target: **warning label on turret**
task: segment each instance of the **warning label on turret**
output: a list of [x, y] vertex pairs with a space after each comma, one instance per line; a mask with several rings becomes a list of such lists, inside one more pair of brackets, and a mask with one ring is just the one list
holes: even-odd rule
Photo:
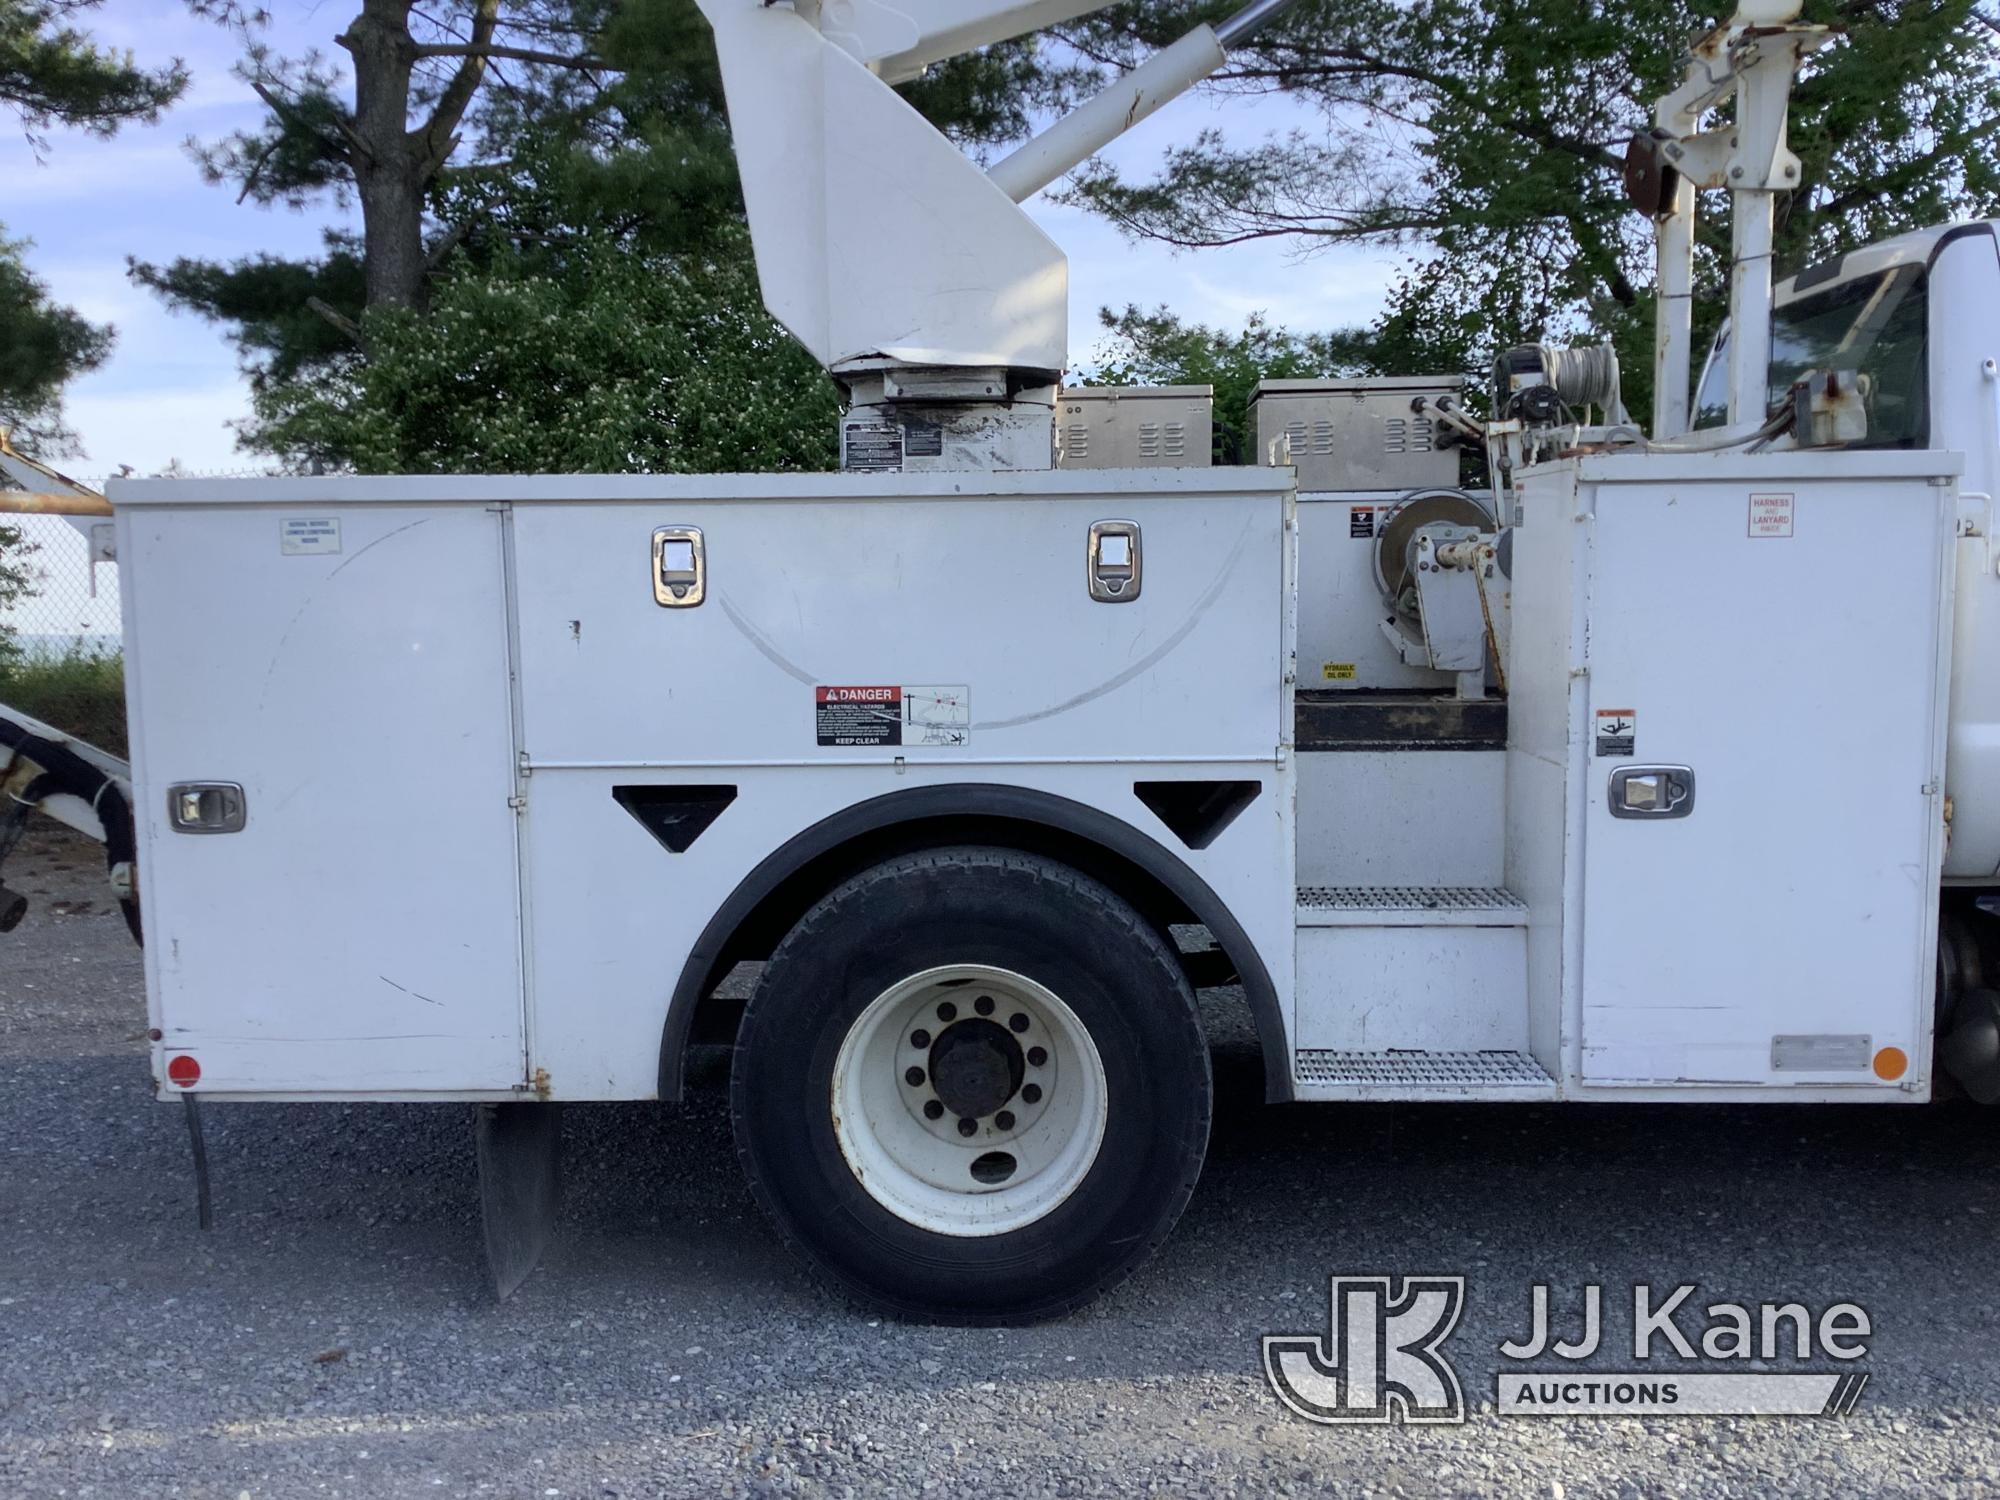
[[815, 686], [815, 722], [817, 743], [823, 747], [867, 748], [889, 746], [961, 746], [970, 742], [969, 689], [963, 685], [885, 686], [841, 686]]

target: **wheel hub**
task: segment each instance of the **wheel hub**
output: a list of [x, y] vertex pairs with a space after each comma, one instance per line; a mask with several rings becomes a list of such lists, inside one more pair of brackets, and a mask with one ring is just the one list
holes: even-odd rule
[[1108, 1099], [1103, 1065], [1087, 1029], [1060, 997], [1030, 978], [995, 966], [966, 964], [922, 970], [886, 990], [857, 1017], [835, 1060], [832, 1096], [833, 1124], [842, 1153], [866, 1193], [899, 1217], [934, 1232], [974, 1236], [1008, 1232], [1049, 1212], [1083, 1181], [1103, 1139]]
[[984, 1018], [970, 1018], [948, 1026], [930, 1047], [929, 1062], [932, 1085], [941, 1103], [955, 1116], [977, 1120], [996, 1113], [1018, 1092], [1027, 1067], [1022, 1047], [1005, 1027]]

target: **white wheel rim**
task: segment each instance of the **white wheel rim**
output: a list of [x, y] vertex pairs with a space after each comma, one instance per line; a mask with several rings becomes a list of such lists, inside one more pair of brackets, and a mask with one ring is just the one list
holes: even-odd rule
[[1002, 1235], [1044, 1218], [1073, 1193], [1095, 1162], [1105, 1131], [1107, 1092], [1103, 1064], [1086, 1028], [1059, 996], [1025, 976], [988, 965], [953, 965], [926, 970], [901, 981], [871, 1002], [848, 1031], [835, 1062], [831, 1093], [832, 1120], [841, 1152], [860, 1185], [874, 1201], [906, 1222], [935, 1233], [965, 1237]]

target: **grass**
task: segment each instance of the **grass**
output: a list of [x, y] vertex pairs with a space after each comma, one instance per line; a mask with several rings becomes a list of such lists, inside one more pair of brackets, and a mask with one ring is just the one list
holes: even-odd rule
[[25, 653], [7, 650], [9, 643], [0, 638], [0, 703], [12, 707], [122, 758], [128, 754], [122, 656], [118, 651], [78, 641], [58, 652]]

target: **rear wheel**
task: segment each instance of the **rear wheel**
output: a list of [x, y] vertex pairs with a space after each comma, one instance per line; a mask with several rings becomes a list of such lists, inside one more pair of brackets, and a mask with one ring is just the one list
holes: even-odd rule
[[1205, 1151], [1211, 1106], [1208, 1060], [1191, 990], [1167, 944], [1132, 908], [1096, 881], [1055, 862], [1006, 850], [956, 849], [909, 855], [863, 872], [817, 904], [774, 953], [741, 1025], [731, 1094], [738, 1145], [755, 1193], [789, 1242], [842, 1291], [900, 1315], [964, 1322], [1021, 1321], [1056, 1315], [1083, 1303], [1133, 1270], [1167, 1234], [1190, 1195]]

